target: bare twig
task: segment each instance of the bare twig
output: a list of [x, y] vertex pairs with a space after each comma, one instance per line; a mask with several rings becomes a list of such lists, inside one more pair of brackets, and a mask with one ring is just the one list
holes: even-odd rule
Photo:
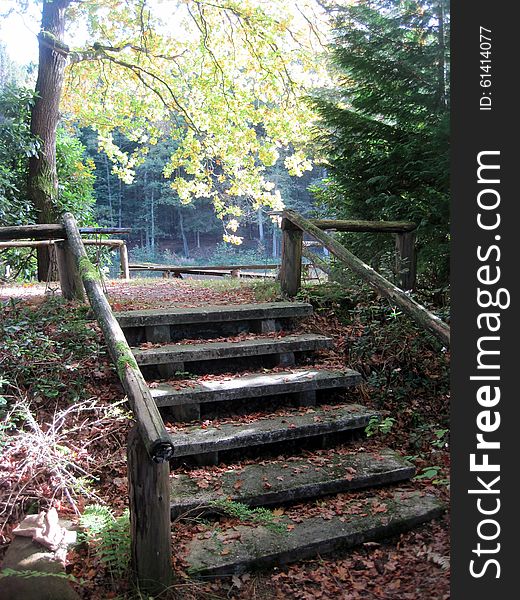
[[[60, 496], [65, 498], [75, 512], [80, 513], [76, 500], [80, 497], [102, 502], [101, 498], [90, 488], [89, 483], [96, 479], [90, 467], [100, 468], [99, 462], [90, 456], [80, 454], [98, 438], [89, 436], [90, 431], [98, 429], [105, 431], [107, 427], [117, 421], [127, 423], [128, 417], [120, 408], [122, 402], [111, 405], [102, 405], [94, 398], [55, 411], [49, 422], [40, 423], [31, 409], [28, 398], [12, 385], [12, 393], [7, 399], [15, 400], [0, 424], [0, 442], [3, 446], [0, 467], [2, 474], [2, 485], [0, 489], [0, 534], [10, 519], [20, 511], [29, 498], [49, 502]], [[83, 413], [93, 413], [89, 418], [80, 418]], [[82, 436], [81, 448], [74, 442]]]

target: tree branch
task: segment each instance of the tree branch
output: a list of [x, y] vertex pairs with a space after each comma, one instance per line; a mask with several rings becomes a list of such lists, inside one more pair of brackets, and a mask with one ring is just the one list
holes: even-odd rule
[[168, 92], [176, 108], [184, 117], [189, 127], [193, 129], [196, 133], [200, 135], [201, 131], [196, 125], [184, 107], [180, 103], [169, 84], [163, 79], [156, 74], [142, 67], [116, 58], [106, 54], [103, 56], [98, 56], [98, 60], [106, 60], [130, 70], [135, 74], [144, 86], [158, 96], [165, 107], [170, 108], [170, 104], [165, 99], [161, 92], [154, 86], [147, 82], [144, 76], [145, 75], [158, 82], [164, 86]]
[[108, 52], [119, 53], [129, 49], [137, 53], [151, 57], [171, 61], [175, 61], [186, 53], [187, 49], [183, 50], [180, 54], [175, 55], [155, 54], [150, 53], [145, 47], [137, 46], [129, 42], [120, 46], [103, 45], [97, 42], [92, 45], [92, 47], [84, 50], [69, 50], [70, 56], [70, 61], [74, 63], [106, 57]]

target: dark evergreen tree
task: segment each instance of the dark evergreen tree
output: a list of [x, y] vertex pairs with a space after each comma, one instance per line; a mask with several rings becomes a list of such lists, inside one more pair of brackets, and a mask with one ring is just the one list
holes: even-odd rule
[[[317, 135], [326, 159], [329, 177], [314, 191], [336, 217], [378, 220], [409, 220], [418, 222], [419, 270], [439, 286], [448, 281], [449, 253], [449, 13], [447, 0], [424, 2], [412, 0], [360, 0], [342, 7], [329, 7], [335, 17], [335, 36], [331, 47], [333, 63], [339, 77], [339, 87], [332, 92], [325, 92], [313, 99], [322, 120]], [[362, 237], [351, 235], [350, 242], [365, 260], [382, 247], [382, 237], [372, 237], [369, 244], [365, 233]]]

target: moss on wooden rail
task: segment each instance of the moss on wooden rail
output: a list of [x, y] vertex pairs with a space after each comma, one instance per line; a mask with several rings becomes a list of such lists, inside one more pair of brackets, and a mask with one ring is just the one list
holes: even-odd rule
[[115, 342], [115, 350], [117, 355], [116, 362], [116, 367], [118, 375], [120, 380], [124, 380], [126, 367], [129, 366], [133, 369], [137, 369], [139, 368], [133, 354], [129, 349], [127, 344], [123, 342]]
[[74, 217], [69, 212], [62, 216], [67, 233], [67, 243], [83, 282], [90, 303], [103, 332], [107, 346], [129, 400], [133, 412], [137, 422], [147, 450], [151, 458], [156, 462], [167, 461], [173, 453], [173, 446], [168, 433], [164, 427], [164, 423], [134, 358], [132, 352], [104, 294], [100, 281], [100, 277], [95, 268], [88, 258]]
[[78, 263], [79, 267], [79, 271], [81, 278], [85, 281], [101, 281], [102, 277], [93, 264], [86, 255], [79, 259]]

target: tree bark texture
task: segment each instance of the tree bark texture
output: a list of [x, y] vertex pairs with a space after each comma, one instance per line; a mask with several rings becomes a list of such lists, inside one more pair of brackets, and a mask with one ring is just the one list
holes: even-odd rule
[[[55, 204], [58, 194], [58, 183], [56, 163], [56, 132], [59, 119], [59, 107], [63, 84], [67, 53], [63, 41], [65, 25], [65, 11], [71, 0], [45, 0], [43, 3], [41, 29], [38, 35], [39, 47], [39, 63], [37, 80], [35, 89], [37, 96], [31, 114], [31, 133], [39, 138], [41, 145], [38, 155], [30, 158], [28, 184], [29, 197], [35, 209], [37, 223], [57, 223], [58, 216]], [[46, 280], [49, 268], [49, 252], [47, 247], [38, 248], [38, 277], [40, 281]]]
[[178, 214], [180, 230], [183, 243], [183, 254], [185, 258], [190, 258], [188, 242], [186, 236], [184, 225], [184, 221], [183, 216], [182, 209], [179, 205], [178, 209]]

